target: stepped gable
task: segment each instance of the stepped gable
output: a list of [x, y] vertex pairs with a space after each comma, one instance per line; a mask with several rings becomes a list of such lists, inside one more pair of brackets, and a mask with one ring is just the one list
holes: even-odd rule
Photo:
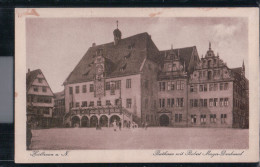
[[106, 77], [116, 77], [130, 75], [139, 73], [142, 63], [146, 57], [152, 61], [156, 62], [160, 59], [159, 55], [159, 51], [151, 39], [150, 35], [146, 32], [132, 36], [122, 39], [121, 38], [117, 44], [113, 42], [101, 45], [94, 46], [90, 47], [78, 64], [70, 74], [64, 83], [65, 84], [84, 82], [93, 80], [95, 73], [95, 65], [94, 63], [97, 51], [102, 49], [102, 53], [105, 59]]
[[187, 72], [191, 72], [188, 69], [190, 64], [192, 55], [194, 51], [195, 48], [196, 50], [196, 46], [191, 46], [193, 47], [177, 48], [172, 50], [170, 49], [171, 50], [166, 50], [160, 51], [160, 57], [163, 58], [164, 58], [166, 53], [166, 55], [170, 54], [171, 51], [173, 51], [177, 56], [179, 51], [179, 55], [181, 63], [184, 64], [185, 61], [185, 69]]

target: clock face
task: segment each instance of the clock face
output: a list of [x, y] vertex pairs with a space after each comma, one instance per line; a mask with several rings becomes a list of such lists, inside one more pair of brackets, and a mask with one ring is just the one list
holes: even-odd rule
[[103, 73], [104, 69], [102, 65], [97, 65], [97, 74], [100, 75]]

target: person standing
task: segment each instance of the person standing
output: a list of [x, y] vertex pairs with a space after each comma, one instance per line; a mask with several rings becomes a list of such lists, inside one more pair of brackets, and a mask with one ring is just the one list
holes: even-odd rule
[[145, 129], [146, 131], [148, 127], [148, 123], [146, 121], [145, 125]]
[[121, 132], [121, 128], [122, 124], [121, 121], [119, 121], [119, 129]]
[[117, 123], [114, 119], [113, 126], [114, 131], [116, 131], [117, 125]]

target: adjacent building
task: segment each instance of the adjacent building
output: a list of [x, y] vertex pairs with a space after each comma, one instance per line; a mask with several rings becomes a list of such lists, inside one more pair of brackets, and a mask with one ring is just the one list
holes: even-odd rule
[[143, 33], [132, 36], [126, 38], [122, 38], [122, 32], [117, 28], [113, 31], [114, 41], [110, 43], [99, 45], [93, 44], [64, 82], [65, 108], [64, 125], [70, 126], [94, 127], [98, 126], [109, 127], [113, 121], [121, 121], [124, 126], [128, 126], [133, 122], [139, 125], [147, 123], [151, 126], [196, 127], [235, 127], [244, 128], [248, 127], [249, 108], [248, 81], [245, 76], [245, 67], [243, 62], [242, 67], [231, 69], [223, 61], [218, 54], [216, 56], [209, 43], [209, 49], [204, 57], [200, 58], [197, 51], [196, 46], [174, 49], [159, 51], [148, 33]]
[[41, 70], [39, 69], [32, 71], [29, 69], [26, 75], [26, 83], [27, 113], [27, 122], [33, 126], [37, 128], [46, 128], [51, 126], [54, 101], [53, 99], [54, 95], [48, 83]]
[[62, 127], [63, 125], [63, 118], [65, 114], [65, 96], [64, 89], [63, 91], [55, 93], [54, 94], [54, 102], [53, 117], [52, 126], [57, 127]]

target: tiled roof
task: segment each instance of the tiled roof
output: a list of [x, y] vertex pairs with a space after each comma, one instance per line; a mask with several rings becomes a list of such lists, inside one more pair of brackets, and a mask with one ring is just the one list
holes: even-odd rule
[[231, 70], [234, 72], [238, 74], [241, 74], [242, 72], [242, 67], [237, 67], [239, 68], [232, 68]]
[[38, 70], [34, 70], [26, 73], [26, 90], [28, 91], [35, 78], [36, 78], [38, 74], [42, 73], [40, 69], [36, 69]]
[[[95, 66], [94, 64], [96, 53], [98, 50], [102, 49], [103, 56], [105, 57], [105, 68], [109, 67], [109, 69], [105, 69], [108, 71], [105, 77], [115, 77], [128, 75], [135, 74], [140, 72], [140, 68], [144, 59], [146, 58], [156, 62], [160, 59], [159, 56], [159, 51], [151, 39], [150, 35], [147, 33], [143, 33], [122, 39], [121, 39], [117, 45], [114, 45], [114, 42], [109, 43], [101, 45], [90, 47], [86, 53], [74, 69], [67, 78], [63, 84], [74, 83], [89, 81], [93, 80], [95, 72]], [[119, 69], [124, 69], [123, 71]]]
[[[188, 71], [188, 69], [190, 62], [193, 52], [196, 47], [197, 46], [193, 46], [191, 47], [179, 48], [173, 49], [173, 51], [177, 56], [179, 51], [179, 53], [180, 59], [182, 63], [183, 65], [185, 61], [185, 70]], [[171, 50], [163, 50], [165, 51], [160, 51], [160, 54], [162, 58], [163, 58], [171, 52]]]
[[64, 89], [63, 91], [55, 93], [54, 94], [55, 101], [57, 99], [61, 99], [65, 98], [65, 94]]

